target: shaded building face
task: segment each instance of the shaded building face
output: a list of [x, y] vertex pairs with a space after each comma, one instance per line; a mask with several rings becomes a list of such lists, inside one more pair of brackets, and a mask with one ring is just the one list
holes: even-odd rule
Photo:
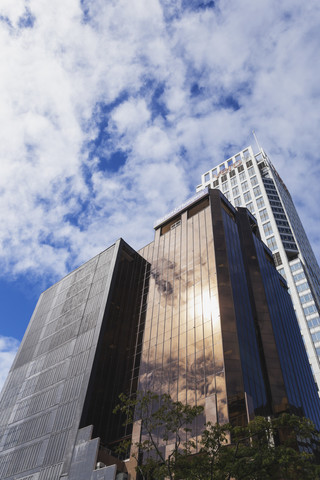
[[[303, 348], [285, 283], [275, 269], [270, 251], [262, 244], [254, 217], [245, 209], [237, 212], [218, 190], [211, 190], [187, 207], [156, 225], [155, 240], [139, 252], [151, 265], [147, 305], [139, 382], [141, 389], [170, 394], [173, 399], [204, 406], [204, 418], [200, 418], [194, 428], [194, 434], [200, 433], [204, 420], [223, 423], [229, 421], [235, 425], [245, 423], [255, 415], [270, 415], [289, 410], [306, 413], [319, 425], [318, 401], [310, 370], [306, 372], [311, 397], [316, 407], [316, 412], [309, 408], [306, 394], [297, 379], [293, 380], [286, 365], [286, 356], [292, 356], [287, 345], [282, 356], [278, 356], [278, 348], [284, 348], [282, 324], [293, 330], [293, 335], [303, 355]], [[266, 261], [273, 274], [272, 287], [264, 271]], [[295, 399], [288, 388], [294, 384]]]
[[113, 477], [113, 472], [100, 471], [98, 478], [94, 472], [99, 444], [98, 439], [91, 441], [91, 436], [100, 437], [104, 445], [108, 445], [125, 434], [121, 419], [117, 419], [112, 412], [121, 392], [130, 392], [134, 387], [131, 381], [132, 369], [144, 279], [147, 262], [121, 240], [73, 272], [42, 294], [40, 298], [4, 388], [0, 403], [1, 438], [0, 443], [0, 479], [10, 479], [23, 477], [29, 480], [57, 480], [62, 474], [65, 479], [87, 480], [91, 478], [108, 479]]

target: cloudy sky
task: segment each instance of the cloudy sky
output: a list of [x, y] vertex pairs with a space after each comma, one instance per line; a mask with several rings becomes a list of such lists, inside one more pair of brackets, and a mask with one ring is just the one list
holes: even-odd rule
[[137, 249], [153, 239], [153, 222], [192, 195], [202, 173], [253, 142], [251, 133], [253, 129], [290, 190], [318, 258], [320, 254], [319, 218], [320, 84], [320, 0], [258, 0], [54, 0], [0, 0], [0, 214], [0, 383], [22, 337], [40, 292], [69, 271], [108, 246], [120, 236]]

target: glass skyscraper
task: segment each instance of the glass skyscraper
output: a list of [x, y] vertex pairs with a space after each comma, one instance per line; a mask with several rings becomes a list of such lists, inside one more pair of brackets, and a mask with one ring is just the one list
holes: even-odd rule
[[220, 189], [234, 206], [243, 206], [249, 209], [257, 221], [262, 239], [272, 251], [275, 264], [278, 270], [287, 282], [303, 339], [315, 380], [320, 391], [320, 269], [289, 192], [267, 155], [262, 148], [258, 153], [254, 154], [252, 147], [248, 147], [227, 160], [222, 162], [202, 175], [201, 183], [197, 188], [198, 192], [207, 187]]
[[[112, 414], [120, 393], [134, 394], [137, 390], [169, 393], [174, 400], [205, 407], [203, 413], [192, 426], [191, 434], [196, 439], [206, 421], [243, 425], [257, 415], [274, 416], [286, 411], [307, 416], [320, 428], [320, 402], [285, 280], [276, 270], [271, 250], [261, 241], [256, 218], [245, 208], [235, 208], [218, 189], [205, 189], [156, 223], [154, 241], [135, 253], [122, 239], [42, 293], [0, 397], [0, 479], [8, 480], [117, 480], [135, 477], [134, 460], [121, 461], [114, 456], [115, 447], [123, 438], [144, 439], [140, 421], [135, 422], [132, 429], [123, 426], [123, 419]], [[168, 442], [159, 446], [165, 451], [172, 449]]]

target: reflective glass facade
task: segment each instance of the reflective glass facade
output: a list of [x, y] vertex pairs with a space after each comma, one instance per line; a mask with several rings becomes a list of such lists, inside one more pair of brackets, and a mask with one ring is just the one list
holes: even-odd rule
[[[144, 336], [139, 384], [141, 389], [170, 394], [175, 399], [204, 406], [204, 417], [194, 427], [194, 434], [199, 433], [203, 420], [243, 424], [256, 415], [270, 415], [288, 411], [307, 415], [320, 426], [319, 403], [313, 378], [304, 356], [298, 357], [304, 349], [286, 283], [276, 270], [270, 250], [262, 243], [255, 218], [245, 208], [235, 209], [218, 190], [212, 190], [200, 199], [156, 225], [155, 240], [139, 252], [151, 264]], [[297, 352], [292, 359], [288, 340], [285, 350], [282, 343], [286, 334], [283, 324], [290, 330], [291, 344], [296, 346]], [[273, 284], [265, 272], [266, 264], [273, 276]], [[307, 386], [302, 387], [302, 370], [307, 379]]]

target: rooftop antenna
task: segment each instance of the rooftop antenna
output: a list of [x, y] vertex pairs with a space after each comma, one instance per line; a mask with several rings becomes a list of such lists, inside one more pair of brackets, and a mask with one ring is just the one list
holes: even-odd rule
[[252, 132], [254, 138], [259, 151], [261, 151], [261, 148], [259, 144], [254, 130]]

